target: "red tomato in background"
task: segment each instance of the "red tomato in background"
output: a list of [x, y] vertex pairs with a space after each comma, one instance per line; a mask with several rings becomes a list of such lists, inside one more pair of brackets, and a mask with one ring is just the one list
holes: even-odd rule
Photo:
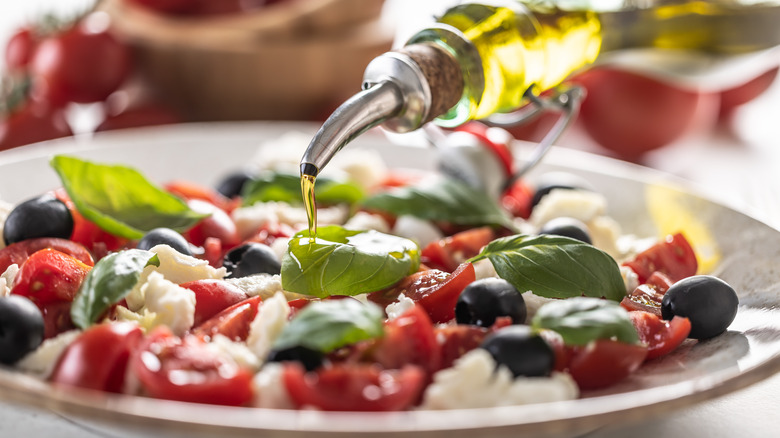
[[774, 82], [780, 71], [780, 68], [777, 67], [766, 72], [746, 83], [741, 85], [721, 92], [720, 95], [721, 102], [720, 111], [720, 115], [724, 116], [731, 112], [737, 107], [753, 100], [765, 92]]
[[258, 296], [256, 296], [237, 303], [223, 310], [201, 324], [194, 327], [191, 334], [204, 339], [213, 337], [218, 334], [223, 335], [234, 341], [245, 341], [248, 336], [251, 323], [254, 319], [263, 300]]
[[152, 331], [142, 343], [131, 358], [130, 366], [146, 392], [153, 397], [157, 398], [189, 402], [234, 406], [246, 405], [253, 397], [251, 385], [252, 376], [250, 372], [239, 367], [230, 357], [218, 354], [215, 350], [208, 348], [205, 342], [196, 336], [186, 335], [182, 338], [173, 335], [168, 327], [160, 326]]
[[197, 327], [203, 322], [209, 319], [221, 311], [233, 305], [243, 301], [249, 298], [245, 292], [236, 286], [223, 280], [209, 279], [203, 279], [184, 283], [179, 286], [193, 291], [195, 295], [196, 300], [194, 322], [193, 327]]
[[629, 315], [639, 335], [641, 342], [647, 346], [648, 350], [646, 360], [652, 359], [663, 356], [674, 350], [687, 338], [691, 328], [691, 324], [689, 318], [679, 317], [675, 316], [671, 321], [664, 321], [658, 316], [648, 312], [640, 311], [630, 311]]
[[385, 323], [385, 335], [376, 341], [375, 345], [369, 350], [368, 358], [387, 369], [399, 369], [408, 364], [416, 365], [431, 374], [440, 368], [440, 346], [434, 334], [434, 327], [424, 309], [420, 305], [416, 305], [400, 316]]
[[0, 151], [28, 144], [69, 136], [73, 134], [66, 120], [64, 113], [61, 109], [54, 108], [44, 103], [37, 103], [29, 101], [23, 103], [9, 114], [0, 114]]
[[437, 269], [448, 272], [452, 272], [458, 268], [464, 261], [479, 254], [482, 248], [496, 237], [495, 231], [490, 227], [485, 227], [475, 228], [459, 232], [453, 235], [427, 245], [421, 252], [421, 262], [430, 268]]
[[187, 202], [194, 211], [211, 213], [210, 215], [201, 220], [194, 226], [182, 234], [187, 241], [197, 246], [203, 246], [207, 238], [215, 238], [221, 240], [221, 250], [226, 251], [238, 245], [242, 242], [235, 224], [230, 216], [222, 209], [208, 202], [194, 199]]
[[70, 102], [87, 103], [103, 101], [121, 85], [129, 75], [132, 62], [129, 48], [112, 36], [107, 27], [108, 16], [104, 13], [95, 13], [82, 19], [70, 28], [44, 39], [38, 47], [30, 63], [30, 73], [34, 79], [33, 88], [33, 96], [37, 99], [45, 101], [55, 106], [62, 106]]
[[425, 374], [419, 367], [408, 365], [398, 370], [385, 370], [375, 364], [353, 363], [339, 363], [307, 373], [298, 363], [285, 363], [282, 378], [291, 400], [297, 407], [313, 406], [326, 411], [393, 411], [404, 410], [410, 407], [418, 400], [424, 384]]
[[127, 108], [118, 112], [107, 111], [106, 116], [102, 122], [96, 127], [95, 131], [97, 132], [120, 129], [181, 123], [183, 120], [180, 114], [168, 107], [160, 104], [145, 104], [139, 106]]
[[31, 27], [23, 27], [16, 30], [6, 43], [5, 54], [5, 66], [10, 71], [24, 71], [32, 58], [39, 42], [39, 38]]
[[518, 179], [502, 194], [501, 201], [502, 206], [514, 216], [526, 219], [530, 217], [533, 206], [534, 189], [522, 179]]
[[52, 383], [115, 393], [121, 393], [123, 388], [129, 359], [143, 338], [143, 333], [137, 324], [126, 322], [120, 323], [109, 323], [94, 325], [83, 332], [67, 347], [59, 358], [50, 378]]
[[713, 121], [717, 110], [717, 95], [704, 94], [676, 88], [652, 78], [625, 71], [606, 68], [596, 68], [578, 76], [571, 81], [582, 84], [587, 89], [587, 95], [582, 104], [578, 121], [592, 139], [621, 158], [638, 162], [645, 153], [671, 143], [686, 133], [698, 121], [699, 113], [712, 113]]
[[696, 274], [698, 263], [693, 249], [685, 237], [680, 233], [668, 236], [662, 241], [658, 242], [646, 250], [638, 254], [631, 260], [624, 262], [623, 265], [629, 267], [637, 274], [639, 283], [646, 283], [652, 274], [657, 271], [665, 274], [672, 283]]
[[648, 349], [642, 345], [634, 345], [607, 339], [601, 339], [588, 343], [585, 347], [573, 347], [568, 367], [568, 371], [582, 390], [587, 390], [603, 388], [619, 382], [628, 376], [641, 366], [647, 355]]
[[143, 7], [155, 12], [166, 14], [185, 14], [194, 11], [197, 4], [197, 0], [125, 0], [125, 2]]
[[235, 208], [240, 205], [240, 201], [228, 199], [217, 191], [215, 189], [187, 181], [172, 181], [164, 185], [165, 190], [186, 200], [198, 200], [205, 201], [227, 212], [231, 212]]
[[0, 249], [0, 271], [4, 272], [12, 264], [16, 264], [20, 266], [34, 253], [45, 248], [51, 248], [74, 257], [83, 263], [89, 266], [93, 266], [94, 264], [92, 257], [88, 250], [83, 246], [66, 239], [56, 238], [37, 238], [26, 240], [12, 244], [4, 248]]

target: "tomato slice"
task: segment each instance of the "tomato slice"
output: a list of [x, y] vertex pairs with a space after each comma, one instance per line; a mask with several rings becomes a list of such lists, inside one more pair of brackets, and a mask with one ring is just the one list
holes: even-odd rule
[[696, 274], [698, 263], [693, 249], [690, 244], [680, 232], [669, 236], [637, 255], [634, 259], [623, 263], [623, 265], [630, 267], [638, 276], [639, 283], [646, 283], [651, 274], [658, 270], [674, 282]]
[[514, 216], [526, 219], [530, 217], [533, 206], [533, 201], [534, 191], [531, 186], [527, 184], [524, 180], [519, 179], [502, 194], [501, 200], [502, 206]]
[[327, 411], [396, 411], [408, 409], [418, 400], [424, 385], [425, 372], [415, 365], [408, 365], [398, 370], [384, 370], [378, 364], [355, 363], [338, 363], [308, 373], [298, 363], [285, 363], [282, 378], [291, 400], [298, 407], [314, 407]]
[[431, 268], [437, 269], [448, 272], [453, 272], [464, 261], [479, 254], [482, 248], [495, 238], [495, 231], [490, 227], [481, 227], [460, 232], [435, 242], [430, 243], [421, 251], [421, 262]]
[[196, 300], [194, 322], [193, 326], [196, 327], [226, 308], [249, 298], [245, 292], [236, 286], [226, 281], [213, 279], [204, 279], [184, 283], [179, 286], [194, 291]]
[[191, 244], [203, 247], [208, 238], [216, 238], [221, 241], [222, 251], [226, 251], [240, 244], [241, 240], [238, 234], [237, 227], [228, 213], [221, 208], [211, 203], [197, 199], [188, 201], [188, 203], [192, 209], [201, 212], [206, 212], [210, 214], [190, 229], [182, 234]]
[[117, 393], [121, 393], [124, 385], [127, 368], [131, 354], [137, 347], [143, 338], [143, 332], [136, 324], [127, 322], [99, 324], [91, 327], [78, 336], [64, 351], [58, 360], [50, 379], [53, 383], [84, 388]]
[[252, 376], [250, 372], [241, 368], [228, 356], [222, 355], [211, 349], [198, 337], [186, 335], [182, 338], [175, 336], [166, 326], [160, 326], [152, 331], [142, 343], [131, 359], [131, 366], [144, 390], [153, 397], [172, 400], [233, 406], [246, 405], [253, 397], [251, 385]]
[[250, 325], [257, 313], [262, 300], [259, 296], [255, 296], [235, 304], [221, 311], [193, 329], [192, 334], [204, 339], [208, 339], [218, 334], [223, 335], [234, 341], [245, 341], [249, 333]]
[[624, 379], [641, 366], [649, 350], [643, 345], [628, 344], [608, 339], [601, 339], [589, 343], [583, 347], [573, 347], [568, 367], [568, 371], [581, 389], [586, 390], [604, 388]]
[[690, 319], [676, 316], [670, 321], [665, 321], [658, 316], [652, 313], [641, 311], [631, 311], [629, 314], [642, 342], [647, 345], [648, 351], [646, 360], [652, 359], [663, 356], [674, 350], [687, 338], [691, 328]]
[[440, 340], [440, 369], [452, 367], [455, 361], [468, 352], [480, 346], [484, 339], [490, 332], [488, 328], [471, 325], [442, 325], [437, 327], [434, 331], [436, 338]]
[[400, 369], [406, 364], [418, 365], [430, 374], [440, 369], [440, 346], [434, 333], [434, 328], [426, 311], [420, 305], [416, 305], [398, 317], [385, 323], [385, 335], [379, 339], [369, 353], [370, 360], [377, 362], [385, 368], [394, 369]]
[[74, 227], [70, 239], [72, 241], [81, 244], [91, 252], [95, 258], [99, 259], [108, 254], [107, 252], [116, 251], [126, 245], [129, 241], [129, 239], [114, 235], [104, 230], [93, 222], [85, 218], [78, 210], [64, 189], [59, 189], [55, 191], [55, 196], [67, 206], [70, 212], [74, 222]]
[[36, 238], [14, 243], [4, 248], [0, 249], [0, 272], [4, 272], [11, 264], [16, 264], [20, 266], [28, 259], [30, 255], [42, 249], [51, 248], [74, 257], [86, 265], [93, 266], [94, 262], [90, 253], [84, 246], [65, 239], [57, 238]]
[[656, 315], [661, 318], [661, 303], [666, 292], [673, 283], [666, 275], [656, 270], [648, 279], [646, 283], [640, 285], [622, 300], [620, 305], [629, 311], [634, 311], [636, 310], [649, 312]]

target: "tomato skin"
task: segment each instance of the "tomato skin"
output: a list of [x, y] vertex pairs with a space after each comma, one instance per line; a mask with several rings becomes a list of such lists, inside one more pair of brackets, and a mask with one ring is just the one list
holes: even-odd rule
[[285, 363], [283, 371], [283, 381], [292, 401], [297, 407], [312, 406], [325, 411], [400, 411], [410, 407], [418, 400], [424, 384], [425, 374], [419, 367], [408, 365], [398, 370], [385, 370], [375, 364], [353, 363], [338, 363], [328, 367], [324, 367], [312, 372], [307, 372], [298, 363]]
[[663, 241], [658, 242], [632, 259], [623, 263], [624, 266], [628, 266], [637, 274], [639, 283], [646, 283], [649, 277], [656, 271], [666, 275], [672, 283], [696, 274], [698, 264], [695, 253], [687, 239], [680, 233], [667, 236]]
[[[477, 121], [472, 121], [455, 128], [455, 131], [468, 133], [476, 137], [482, 145], [488, 149], [501, 163], [507, 177], [514, 173], [514, 160], [509, 145], [502, 141], [493, 141], [497, 136], [491, 135], [492, 131], [503, 131], [503, 128], [491, 127]], [[501, 135], [505, 139], [509, 140], [514, 137], [507, 132], [506, 135]]]
[[65, 239], [46, 237], [26, 240], [12, 244], [4, 248], [0, 249], [0, 271], [4, 272], [11, 264], [16, 264], [20, 266], [34, 253], [42, 249], [50, 248], [72, 256], [81, 262], [88, 266], [93, 266], [94, 262], [92, 256], [84, 246]]
[[35, 51], [38, 44], [38, 38], [35, 31], [31, 28], [27, 27], [23, 27], [16, 30], [9, 39], [6, 44], [5, 53], [5, 62], [6, 68], [10, 71], [24, 71], [27, 67]]
[[241, 368], [229, 357], [220, 355], [207, 347], [206, 343], [198, 337], [186, 335], [182, 338], [175, 336], [166, 326], [160, 326], [150, 333], [131, 357], [130, 365], [145, 391], [153, 397], [171, 400], [232, 406], [242, 406], [252, 400], [251, 373]]
[[641, 366], [647, 354], [648, 349], [642, 345], [633, 345], [607, 339], [593, 341], [583, 347], [573, 347], [568, 367], [568, 371], [581, 389], [586, 390], [604, 388], [624, 379]]
[[209, 212], [211, 214], [200, 221], [194, 226], [182, 234], [187, 241], [197, 246], [203, 246], [208, 238], [215, 238], [220, 240], [222, 252], [227, 251], [241, 243], [241, 239], [236, 226], [229, 214], [220, 208], [208, 202], [199, 200], [191, 200], [187, 202], [193, 210]]
[[205, 201], [227, 212], [233, 212], [231, 211], [240, 205], [240, 200], [236, 201], [232, 201], [213, 189], [190, 182], [189, 181], [170, 181], [164, 185], [165, 190], [188, 201], [193, 200]]
[[434, 328], [435, 338], [441, 340], [440, 349], [440, 369], [452, 367], [455, 361], [468, 352], [480, 346], [485, 338], [491, 332], [487, 328], [471, 325], [441, 325]]
[[652, 313], [641, 311], [631, 311], [629, 315], [639, 335], [641, 341], [648, 346], [648, 352], [646, 360], [652, 359], [666, 355], [677, 348], [688, 336], [691, 330], [691, 324], [688, 318], [675, 316], [671, 321], [664, 321], [658, 316]]
[[722, 117], [732, 112], [737, 107], [753, 100], [765, 92], [774, 82], [780, 71], [780, 67], [776, 67], [741, 85], [721, 92], [720, 97], [721, 102], [720, 113]]
[[48, 106], [50, 105], [26, 102], [5, 117], [0, 113], [0, 151], [24, 145], [74, 135], [66, 120], [62, 110]]
[[385, 322], [385, 335], [379, 339], [370, 351], [369, 358], [385, 368], [392, 369], [401, 369], [406, 363], [419, 366], [428, 373], [432, 373], [440, 369], [440, 346], [435, 336], [433, 324], [424, 309], [420, 305], [416, 305], [396, 318]]
[[106, 29], [95, 31], [89, 29], [89, 16], [72, 27], [43, 40], [38, 47], [30, 63], [30, 71], [35, 80], [32, 94], [36, 99], [48, 102], [55, 106], [63, 106], [69, 102], [88, 103], [103, 101], [120, 86], [129, 75], [132, 63], [130, 49], [120, 42]]
[[530, 217], [533, 206], [534, 189], [523, 180], [519, 179], [503, 193], [501, 200], [502, 206], [514, 216], [526, 219]]
[[621, 306], [629, 311], [638, 310], [652, 313], [661, 318], [661, 303], [666, 292], [673, 283], [666, 275], [658, 271], [654, 271], [648, 278], [645, 283], [641, 284], [621, 301]]
[[87, 248], [98, 260], [112, 251], [116, 251], [125, 246], [130, 241], [128, 239], [114, 235], [102, 229], [91, 221], [85, 218], [78, 210], [64, 189], [59, 189], [55, 191], [55, 197], [65, 203], [69, 210], [74, 221], [74, 225], [70, 240], [80, 244]]
[[223, 310], [231, 306], [249, 298], [245, 292], [236, 286], [223, 280], [209, 279], [203, 279], [180, 284], [181, 287], [191, 290], [195, 293], [196, 301], [194, 322], [193, 326], [196, 327]]
[[155, 126], [180, 123], [183, 121], [181, 116], [173, 110], [162, 105], [156, 104], [148, 104], [127, 109], [117, 113], [109, 113], [103, 121], [96, 127], [95, 131], [98, 132], [147, 126]]
[[125, 0], [126, 2], [137, 5], [155, 12], [166, 14], [185, 14], [193, 11], [198, 3], [194, 0]]
[[429, 243], [421, 252], [421, 262], [432, 268], [448, 272], [452, 272], [459, 267], [463, 261], [479, 254], [482, 248], [496, 237], [495, 231], [490, 227], [486, 227], [475, 228], [459, 232], [453, 235], [437, 241]]
[[99, 324], [88, 328], [66, 348], [58, 360], [50, 379], [53, 383], [63, 385], [116, 393], [122, 393], [127, 367], [132, 353], [137, 347], [143, 338], [143, 332], [136, 324], [127, 322]]
[[259, 296], [255, 296], [235, 304], [225, 309], [193, 328], [192, 334], [201, 338], [207, 339], [219, 334], [223, 335], [234, 341], [245, 341], [249, 333], [250, 325], [257, 313], [262, 300]]

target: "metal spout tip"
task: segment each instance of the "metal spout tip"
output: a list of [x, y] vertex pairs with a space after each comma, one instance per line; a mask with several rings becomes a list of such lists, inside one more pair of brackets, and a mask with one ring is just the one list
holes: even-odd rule
[[306, 162], [302, 163], [301, 162], [300, 169], [301, 175], [304, 176], [308, 175], [309, 176], [315, 177], [319, 174], [319, 170], [317, 166], [312, 163]]

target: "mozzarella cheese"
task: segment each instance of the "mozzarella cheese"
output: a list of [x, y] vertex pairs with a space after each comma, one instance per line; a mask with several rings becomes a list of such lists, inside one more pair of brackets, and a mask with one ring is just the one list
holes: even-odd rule
[[219, 355], [230, 357], [242, 368], [255, 372], [260, 369], [261, 363], [259, 359], [253, 353], [244, 343], [236, 342], [221, 334], [216, 334], [207, 345], [207, 348], [214, 351]]
[[255, 317], [250, 326], [249, 334], [246, 341], [247, 346], [261, 361], [265, 360], [271, 350], [273, 344], [284, 328], [287, 324], [290, 313], [290, 308], [285, 297], [282, 293], [276, 293], [261, 304]]
[[392, 229], [391, 233], [395, 235], [409, 239], [414, 241], [422, 248], [432, 242], [442, 239], [444, 236], [434, 224], [428, 221], [407, 215], [398, 217]]
[[295, 408], [290, 398], [282, 377], [284, 367], [279, 363], [269, 363], [264, 366], [262, 370], [255, 375], [252, 382], [255, 396], [254, 402], [254, 406], [262, 408], [275, 409], [291, 409]]
[[352, 230], [374, 230], [386, 234], [390, 232], [390, 227], [387, 221], [382, 216], [365, 212], [358, 212], [344, 223], [344, 228]]
[[311, 298], [308, 296], [286, 291], [282, 287], [280, 275], [262, 274], [257, 274], [249, 276], [236, 278], [229, 278], [224, 280], [236, 286], [246, 293], [249, 297], [259, 296], [264, 300], [270, 298], [279, 293], [280, 293], [288, 300], [303, 298]]
[[194, 318], [196, 298], [193, 291], [181, 287], [165, 278], [160, 272], [152, 271], [140, 287], [141, 294], [144, 298], [143, 306], [134, 312], [119, 306], [116, 309], [118, 320], [127, 320], [136, 322], [148, 332], [153, 328], [162, 325], [168, 326], [174, 334], [181, 336], [194, 325]]
[[398, 300], [386, 306], [385, 312], [388, 320], [392, 320], [398, 318], [407, 311], [414, 307], [415, 303], [413, 300], [407, 297], [402, 293], [398, 296]]
[[[9, 295], [14, 285], [16, 276], [19, 271], [19, 266], [16, 264], [11, 264], [6, 269], [0, 276], [0, 297]], [[2, 231], [0, 229], [0, 234]]]
[[48, 379], [52, 372], [59, 358], [67, 347], [81, 334], [81, 330], [72, 330], [58, 334], [55, 337], [44, 340], [42, 344], [35, 350], [28, 354], [16, 364], [16, 368], [33, 375], [44, 380]]

